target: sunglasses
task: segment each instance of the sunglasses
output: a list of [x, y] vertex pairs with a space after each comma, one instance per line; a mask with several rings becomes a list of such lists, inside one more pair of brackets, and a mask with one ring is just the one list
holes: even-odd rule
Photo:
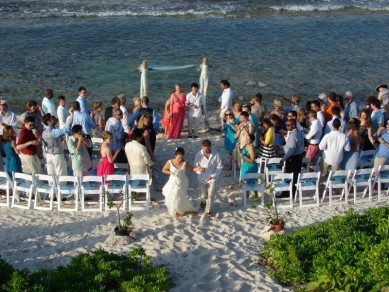
[[226, 113], [225, 116], [232, 116], [232, 114], [230, 113]]

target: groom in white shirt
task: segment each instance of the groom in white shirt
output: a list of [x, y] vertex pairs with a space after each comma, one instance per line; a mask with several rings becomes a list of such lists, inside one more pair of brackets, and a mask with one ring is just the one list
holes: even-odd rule
[[200, 207], [205, 209], [205, 213], [208, 217], [212, 217], [213, 215], [211, 211], [211, 208], [215, 198], [215, 183], [219, 178], [223, 168], [222, 162], [220, 157], [217, 151], [211, 148], [211, 140], [202, 140], [202, 149], [196, 154], [194, 162], [194, 167], [200, 167], [204, 169], [204, 171], [198, 174], [198, 181], [200, 186], [201, 196], [201, 202]]

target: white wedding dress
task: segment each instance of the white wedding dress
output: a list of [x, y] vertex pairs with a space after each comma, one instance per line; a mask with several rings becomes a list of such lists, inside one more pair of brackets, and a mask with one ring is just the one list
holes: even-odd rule
[[171, 174], [168, 181], [162, 189], [162, 193], [165, 197], [165, 204], [168, 209], [168, 213], [172, 216], [176, 216], [177, 212], [180, 216], [181, 215], [192, 212], [198, 212], [195, 210], [187, 197], [188, 184], [188, 180], [187, 176], [185, 172], [186, 168], [186, 162], [178, 169], [169, 161], [170, 167], [170, 171], [177, 174]]

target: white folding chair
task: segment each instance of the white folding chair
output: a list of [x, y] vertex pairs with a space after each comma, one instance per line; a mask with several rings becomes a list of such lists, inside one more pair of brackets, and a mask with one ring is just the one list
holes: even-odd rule
[[103, 139], [101, 138], [93, 137], [91, 138], [92, 144], [92, 157], [95, 158], [91, 160], [100, 160], [101, 157], [100, 148], [103, 141]]
[[281, 162], [282, 158], [281, 158], [273, 157], [275, 158], [270, 158], [267, 160], [266, 167], [271, 171], [279, 170], [283, 170], [284, 166], [284, 163]]
[[[319, 207], [319, 190], [320, 176], [320, 172], [307, 172], [303, 173], [299, 173], [296, 189], [295, 202], [297, 201], [297, 193], [299, 197], [300, 208], [305, 207]], [[311, 195], [313, 190], [314, 192], [313, 196], [314, 202], [315, 203], [303, 204], [303, 192], [305, 191], [310, 191]], [[312, 196], [309, 197], [312, 198]]]
[[[116, 203], [122, 204], [121, 209], [125, 211], [126, 209], [128, 194], [128, 175], [126, 174], [115, 174], [113, 175], [106, 175], [104, 179], [105, 201], [105, 211], [109, 210], [108, 203], [108, 199], [107, 197], [108, 195], [107, 191], [111, 197], [111, 200]], [[115, 200], [115, 193], [116, 195], [120, 194], [121, 191], [123, 195], [119, 197], [119, 201]]]
[[[277, 201], [277, 207], [284, 208], [289, 208], [287, 207], [293, 208], [293, 173], [283, 173], [279, 171], [270, 171], [267, 167], [266, 171], [267, 170], [266, 176], [269, 180], [269, 183], [272, 183], [273, 189], [274, 187], [275, 194], [285, 192], [283, 191], [289, 192], [289, 204], [282, 204], [280, 205]], [[283, 198], [278, 198], [274, 197], [274, 200], [281, 201], [279, 202], [284, 202]]]
[[[102, 176], [84, 176], [80, 179], [81, 197], [81, 211], [103, 211], [104, 184]], [[90, 202], [88, 203], [85, 202], [90, 200]], [[97, 203], [95, 198], [97, 197]], [[96, 206], [97, 204], [97, 208], [92, 206]]]
[[[347, 199], [349, 193], [351, 182], [352, 184], [352, 176], [350, 170], [336, 170], [334, 171], [330, 171], [323, 194], [321, 202], [324, 202], [325, 197], [328, 190], [329, 204], [330, 206], [334, 205], [333, 200], [334, 196], [338, 196], [339, 201], [335, 204], [344, 204], [342, 203], [348, 204], [348, 200], [342, 201], [344, 195]], [[342, 190], [339, 196], [333, 191], [337, 189]]]
[[311, 162], [311, 159], [307, 157], [304, 157], [302, 161], [302, 165], [301, 170], [303, 172], [310, 172], [311, 164], [310, 166]]
[[[147, 174], [132, 174], [128, 176], [128, 193], [129, 211], [136, 210], [144, 210], [149, 211], [150, 207], [151, 197], [150, 191], [151, 187], [149, 182], [150, 176]], [[140, 201], [139, 196], [140, 194], [145, 194], [145, 199]]]
[[[10, 205], [10, 198], [13, 186], [12, 181], [7, 172], [5, 171], [1, 171], [0, 174], [0, 189], [5, 191], [5, 195], [0, 195], [0, 206], [4, 206], [9, 207]], [[6, 199], [5, 200], [5, 201], [2, 200]]]
[[[372, 202], [372, 194], [374, 183], [375, 178], [374, 177], [374, 168], [370, 168], [372, 169], [357, 169], [355, 170], [352, 178], [352, 182], [354, 197], [354, 204], [357, 204], [357, 201], [362, 202]], [[358, 189], [359, 187], [363, 187], [363, 191], [362, 195], [360, 199], [358, 199], [357, 194]], [[365, 198], [366, 194], [367, 192], [368, 194], [368, 198]], [[345, 200], [348, 200], [347, 196]]]
[[361, 151], [358, 163], [358, 168], [372, 168], [374, 163], [374, 158], [377, 151], [377, 150], [372, 149], [374, 150]]
[[129, 167], [128, 163], [114, 163], [115, 174], [122, 174], [124, 175], [129, 173]]
[[[389, 184], [389, 165], [383, 165], [379, 167], [376, 176], [376, 181], [378, 185], [377, 187], [378, 191], [378, 201], [381, 202], [379, 201], [389, 200], [389, 189], [387, 185], [386, 184]], [[382, 189], [382, 184], [385, 184], [386, 191], [386, 196], [384, 197], [383, 198]]]
[[315, 165], [310, 166], [310, 171], [312, 172], [316, 172], [320, 171], [320, 168], [322, 160], [323, 159], [322, 156], [317, 156], [316, 163]]
[[[55, 194], [56, 187], [55, 178], [51, 175], [39, 174], [35, 174], [35, 192], [34, 209], [45, 210], [52, 210], [53, 208], [53, 201]], [[48, 201], [48, 206], [43, 205], [44, 201]], [[42, 199], [42, 194], [45, 194], [43, 198]]]
[[[57, 176], [56, 180], [57, 182], [57, 195], [58, 211], [63, 211], [67, 212], [68, 211], [78, 211], [78, 207], [80, 190], [80, 185], [79, 178], [75, 176]], [[70, 204], [73, 200], [74, 204], [72, 208]], [[66, 201], [61, 201], [66, 198]], [[72, 197], [74, 198], [72, 201]]]
[[256, 173], [246, 173], [243, 178], [242, 190], [243, 194], [243, 206], [245, 210], [247, 207], [247, 193], [252, 191], [256, 191], [261, 193], [261, 204], [264, 205], [264, 199], [265, 201], [264, 192], [264, 184], [266, 183], [264, 174]]
[[[35, 190], [34, 188], [35, 184], [34, 177], [33, 175], [21, 173], [13, 172], [13, 190], [12, 207], [14, 208], [29, 209], [31, 208], [31, 204], [32, 196]], [[25, 194], [27, 201], [27, 205], [22, 204], [22, 201], [21, 194]]]
[[260, 157], [258, 158], [256, 158], [255, 162], [257, 163], [258, 167], [258, 173], [265, 173], [266, 169], [267, 162], [268, 158]]

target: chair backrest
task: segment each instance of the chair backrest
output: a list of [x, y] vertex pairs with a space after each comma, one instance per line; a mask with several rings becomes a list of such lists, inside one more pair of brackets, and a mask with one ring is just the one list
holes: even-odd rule
[[388, 177], [389, 179], [389, 165], [383, 165], [379, 166], [376, 176], [378, 174], [382, 177]]
[[314, 172], [316, 172], [320, 171], [320, 169], [321, 163], [323, 159], [322, 156], [318, 156], [316, 160], [316, 164], [315, 165], [310, 167], [310, 170]]
[[127, 181], [127, 175], [125, 174], [113, 174], [109, 175], [106, 175], [104, 178], [104, 183], [112, 182], [116, 181], [125, 182]]
[[34, 176], [29, 174], [21, 173], [17, 172], [13, 172], [13, 178], [14, 182], [16, 180], [23, 180], [27, 181], [34, 182]]
[[265, 175], [264, 174], [256, 173], [246, 173], [243, 177], [243, 181], [252, 180], [256, 180], [256, 183], [260, 184], [261, 182], [262, 184], [265, 179]]
[[373, 166], [374, 162], [374, 158], [377, 151], [377, 150], [372, 149], [374, 150], [361, 151], [360, 157], [359, 158], [359, 162], [358, 164], [359, 168], [370, 168]]
[[302, 166], [301, 171], [304, 172], [310, 172], [310, 169], [311, 159], [307, 157], [304, 157], [302, 161]]
[[339, 183], [343, 182], [347, 179], [351, 179], [353, 177], [350, 177], [351, 171], [347, 170], [335, 170], [333, 171], [331, 170], [328, 177], [328, 180], [334, 182]]
[[44, 183], [52, 185], [54, 185], [56, 184], [56, 180], [54, 176], [53, 175], [39, 174], [34, 174], [36, 183]]
[[255, 161], [257, 163], [258, 167], [258, 173], [265, 173], [267, 163], [268, 159], [269, 158], [262, 157], [258, 157], [260, 158], [256, 158]]
[[4, 181], [5, 182], [0, 184], [3, 185], [5, 183], [12, 183], [12, 181], [7, 172], [5, 171], [0, 171], [0, 178], [4, 178], [0, 181]]
[[293, 181], [293, 173], [278, 173], [274, 175], [272, 179], [272, 182], [283, 181]]
[[355, 170], [353, 175], [353, 179], [360, 181], [366, 181], [367, 184], [373, 175], [374, 171], [374, 169], [372, 168], [367, 168], [365, 169], [359, 169]]
[[299, 173], [299, 180], [315, 180], [320, 179], [320, 172], [307, 172], [303, 173]]
[[149, 181], [150, 177], [149, 174], [130, 174], [128, 177], [129, 180], [140, 180]]
[[281, 162], [282, 158], [269, 158], [266, 164], [266, 167], [270, 170], [282, 170], [284, 164]]
[[73, 176], [57, 176], [56, 178], [57, 184], [64, 183], [68, 183], [68, 182], [78, 185], [80, 184], [79, 177]]
[[82, 176], [80, 180], [81, 184], [86, 183], [90, 183], [88, 182], [94, 183], [92, 182], [99, 183], [103, 184], [103, 176]]
[[114, 163], [114, 165], [115, 173], [124, 174], [128, 174], [129, 172], [129, 167], [128, 163]]

